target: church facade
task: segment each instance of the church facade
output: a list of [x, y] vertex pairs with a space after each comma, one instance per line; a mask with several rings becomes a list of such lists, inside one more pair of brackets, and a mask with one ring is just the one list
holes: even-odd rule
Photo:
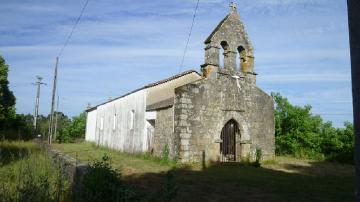
[[130, 93], [87, 110], [86, 140], [121, 151], [133, 153], [146, 152], [161, 156], [167, 150], [170, 156], [182, 162], [217, 161], [240, 161], [244, 158], [254, 159], [256, 150], [261, 150], [264, 158], [272, 157], [275, 151], [274, 122], [274, 104], [272, 98], [256, 86], [256, 74], [254, 70], [254, 57], [253, 48], [235, 6], [233, 6], [230, 12], [219, 24], [205, 41], [205, 62], [201, 67], [201, 74], [194, 71], [188, 71], [149, 85]]

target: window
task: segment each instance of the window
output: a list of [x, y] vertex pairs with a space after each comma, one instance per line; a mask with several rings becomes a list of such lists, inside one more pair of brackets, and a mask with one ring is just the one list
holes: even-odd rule
[[104, 126], [104, 119], [105, 118], [101, 117], [100, 122], [100, 130], [103, 130]]
[[118, 115], [114, 114], [113, 121], [113, 130], [116, 130], [117, 116]]
[[129, 122], [129, 126], [130, 130], [133, 129], [135, 124], [134, 125], [135, 121], [135, 110], [131, 110], [130, 113]]

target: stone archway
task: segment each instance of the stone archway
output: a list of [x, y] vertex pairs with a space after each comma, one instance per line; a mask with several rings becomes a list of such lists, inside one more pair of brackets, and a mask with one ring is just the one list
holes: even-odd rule
[[[237, 135], [236, 136], [235, 141], [236, 145], [235, 146], [236, 152], [235, 157], [236, 155], [236, 161], [240, 161], [242, 157], [243, 158], [248, 157], [252, 158], [251, 151], [251, 139], [250, 135], [249, 124], [246, 119], [242, 116], [241, 112], [233, 111], [228, 111], [224, 113], [222, 121], [219, 121], [216, 126], [215, 134], [214, 132], [213, 140], [214, 144], [213, 145], [215, 150], [212, 151], [217, 151], [217, 160], [222, 161], [222, 155], [220, 151], [221, 147], [222, 140], [221, 137], [222, 130], [227, 123], [232, 120], [234, 120], [237, 124], [239, 134]], [[211, 154], [215, 156], [216, 156], [216, 153]]]
[[232, 119], [226, 123], [223, 128], [221, 132], [220, 152], [221, 156], [221, 161], [223, 162], [232, 161], [236, 161], [237, 159], [237, 150], [241, 148], [237, 148], [236, 139], [238, 139], [238, 136], [240, 136], [240, 131], [238, 127], [238, 123], [234, 120]]

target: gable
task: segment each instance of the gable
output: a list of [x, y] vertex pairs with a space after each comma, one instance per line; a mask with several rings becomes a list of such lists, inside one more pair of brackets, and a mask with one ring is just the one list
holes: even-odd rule
[[225, 41], [229, 44], [231, 52], [232, 51], [236, 51], [236, 49], [240, 46], [244, 47], [246, 50], [251, 51], [253, 50], [252, 45], [245, 30], [243, 23], [241, 21], [239, 14], [236, 12], [231, 12], [221, 21], [213, 31], [207, 38], [205, 41], [205, 44], [209, 44], [212, 46], [220, 47], [221, 42]]

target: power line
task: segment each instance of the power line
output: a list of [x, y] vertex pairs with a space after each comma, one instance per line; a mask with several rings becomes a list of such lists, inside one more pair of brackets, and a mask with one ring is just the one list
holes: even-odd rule
[[192, 20], [192, 24], [191, 25], [189, 34], [187, 40], [185, 48], [183, 54], [181, 62], [179, 68], [179, 73], [181, 72], [183, 65], [187, 50], [190, 39], [192, 32], [195, 21], [196, 16], [199, 4], [199, 0], [197, 0], [197, 2], [194, 13]]
[[88, 4], [89, 0], [86, 0], [86, 1], [80, 13], [80, 14], [77, 19], [76, 22], [72, 28], [72, 29], [65, 42], [58, 55], [59, 58], [62, 54], [65, 48], [68, 44], [78, 24], [81, 19], [86, 8]]
[[86, 0], [85, 4], [83, 6], [79, 16], [78, 17], [68, 36], [58, 55], [56, 58], [56, 62], [54, 74], [53, 88], [52, 95], [51, 111], [49, 123], [49, 131], [48, 140], [50, 145], [55, 139], [56, 134], [54, 134], [54, 132], [56, 133], [56, 121], [54, 116], [55, 100], [55, 96], [57, 91], [56, 87], [57, 83], [57, 79], [58, 65], [59, 59], [62, 54], [69, 43], [70, 40], [76, 28], [80, 21], [89, 2], [89, 0]]

